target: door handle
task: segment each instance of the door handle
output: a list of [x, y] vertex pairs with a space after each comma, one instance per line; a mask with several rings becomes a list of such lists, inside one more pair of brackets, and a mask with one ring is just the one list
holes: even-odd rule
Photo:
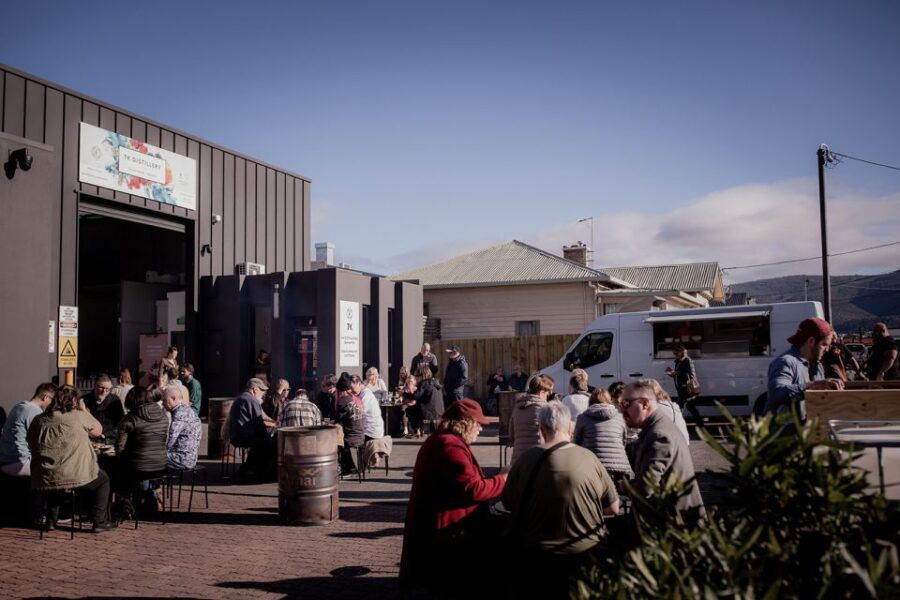
[[628, 373], [629, 377], [643, 377], [643, 373], [637, 372], [635, 373]]
[[614, 377], [614, 375], [610, 373], [604, 373], [599, 376], [599, 377], [604, 378], [610, 378]]

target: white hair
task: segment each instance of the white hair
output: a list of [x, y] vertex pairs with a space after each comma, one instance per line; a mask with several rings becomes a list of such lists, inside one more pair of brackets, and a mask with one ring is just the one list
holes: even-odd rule
[[542, 433], [547, 437], [552, 437], [552, 435], [558, 433], [565, 434], [569, 432], [571, 425], [571, 413], [568, 408], [558, 401], [549, 401], [543, 408], [541, 408], [538, 416], [539, 426]]
[[170, 396], [175, 396], [180, 404], [184, 402], [184, 396], [181, 390], [181, 385], [178, 383], [170, 383], [164, 388], [164, 392], [163, 397], [166, 398]]

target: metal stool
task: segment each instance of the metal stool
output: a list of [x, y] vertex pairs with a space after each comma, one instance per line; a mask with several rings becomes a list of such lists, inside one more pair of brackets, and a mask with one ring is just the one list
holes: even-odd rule
[[[245, 464], [248, 448], [239, 448], [231, 445], [229, 441], [223, 440], [220, 456], [221, 477], [228, 478], [235, 476], [237, 469], [238, 457], [240, 457], [240, 465]], [[229, 470], [229, 463], [231, 466]]]
[[173, 499], [175, 482], [174, 479], [177, 474], [178, 480], [178, 496], [176, 508], [180, 508], [180, 502], [182, 491], [184, 473], [191, 473], [191, 479], [189, 497], [188, 512], [191, 511], [195, 484], [198, 473], [202, 473], [206, 508], [209, 508], [208, 493], [208, 479], [205, 467], [201, 465], [196, 465], [195, 467], [181, 469], [169, 468], [168, 472], [169, 490], [169, 501], [170, 511], [173, 504]]
[[77, 517], [79, 530], [82, 530], [82, 525], [83, 521], [78, 509], [76, 488], [63, 490], [44, 492], [43, 502], [41, 501], [43, 517], [47, 519], [46, 523], [40, 524], [39, 531], [39, 539], [42, 540], [46, 530], [47, 532], [50, 520], [47, 514], [49, 507], [48, 496], [61, 494], [65, 499], [69, 500], [71, 509], [72, 519], [70, 530], [70, 540], [74, 540], [75, 528], [75, 520]]
[[[359, 481], [362, 482], [365, 478], [365, 474], [369, 469], [369, 464], [363, 464], [363, 447], [360, 447], [356, 449], [357, 451], [357, 468], [359, 476]], [[380, 453], [384, 456], [385, 462], [385, 477], [389, 476], [389, 459], [390, 455], [388, 454]]]
[[[169, 494], [171, 497], [171, 481], [168, 472], [163, 472], [152, 474], [143, 474], [146, 475], [154, 475], [146, 479], [137, 479], [132, 489], [132, 502], [134, 506], [134, 528], [138, 530], [139, 518], [139, 505], [133, 501], [136, 495], [138, 496], [146, 491], [141, 486], [141, 481], [147, 481], [150, 485], [152, 490], [153, 483], [158, 485], [161, 491], [162, 505], [162, 524], [166, 524], [166, 495], [167, 485], [169, 488]], [[169, 504], [169, 510], [171, 510], [171, 501]]]

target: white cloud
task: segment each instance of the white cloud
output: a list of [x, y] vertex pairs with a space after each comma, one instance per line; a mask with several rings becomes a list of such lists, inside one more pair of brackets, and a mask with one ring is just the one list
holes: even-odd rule
[[[690, 262], [717, 261], [724, 267], [749, 265], [818, 256], [821, 252], [818, 192], [815, 180], [797, 179], [773, 183], [738, 186], [713, 193], [668, 212], [656, 213], [623, 210], [595, 216], [595, 266], [627, 266]], [[829, 253], [836, 253], [900, 240], [900, 194], [873, 197], [843, 190], [828, 193]], [[542, 231], [466, 243], [430, 244], [381, 260], [365, 259], [384, 273], [393, 273], [442, 260], [515, 237], [560, 255], [562, 246], [581, 240], [588, 242], [590, 231], [586, 224], [564, 223]], [[900, 245], [876, 250], [831, 258], [831, 272], [837, 274], [882, 272], [900, 268]], [[727, 277], [728, 283], [792, 274], [821, 272], [820, 261], [803, 262], [729, 271]]]

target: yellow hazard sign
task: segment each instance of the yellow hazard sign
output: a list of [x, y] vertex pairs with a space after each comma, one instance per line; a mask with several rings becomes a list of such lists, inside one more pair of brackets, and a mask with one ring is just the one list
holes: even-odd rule
[[60, 336], [59, 343], [58, 368], [73, 368], [77, 367], [78, 341], [78, 337], [68, 337]]

